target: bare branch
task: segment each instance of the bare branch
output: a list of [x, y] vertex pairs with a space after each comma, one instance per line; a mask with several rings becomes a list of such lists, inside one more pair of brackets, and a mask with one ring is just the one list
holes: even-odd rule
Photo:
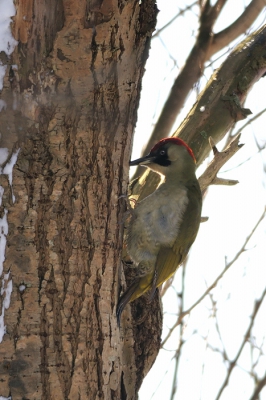
[[[173, 377], [172, 389], [171, 391], [170, 400], [174, 399], [177, 388], [178, 369], [181, 356], [181, 351], [182, 347], [185, 342], [183, 339], [184, 329], [184, 325], [182, 320], [179, 329], [179, 342], [178, 347], [176, 350], [174, 358], [175, 362], [175, 367]], [[184, 312], [183, 311], [184, 302], [185, 288], [185, 278], [186, 270], [185, 266], [183, 266], [182, 273], [182, 288], [180, 296], [179, 295], [180, 301], [180, 313]], [[187, 260], [186, 258], [186, 262], [187, 264]]]
[[[228, 136], [224, 145], [224, 149], [226, 148], [233, 138], [240, 134], [245, 128], [257, 119], [263, 114], [266, 112], [266, 108], [259, 112], [251, 118], [239, 129], [234, 133], [233, 132], [233, 127], [232, 129]], [[258, 146], [259, 150], [255, 153], [236, 166], [233, 167], [223, 171], [223, 173], [228, 172], [235, 169], [239, 167], [247, 162], [256, 155], [265, 149], [265, 146], [261, 147]]]
[[257, 384], [255, 390], [250, 399], [251, 400], [259, 400], [259, 394], [261, 391], [266, 385], [266, 373], [263, 378], [257, 382]]
[[161, 34], [163, 30], [164, 30], [169, 26], [179, 17], [185, 14], [185, 12], [193, 8], [198, 2], [199, 1], [196, 1], [189, 5], [183, 9], [182, 9], [167, 23], [161, 28], [157, 30], [156, 31], [153, 35], [152, 38], [153, 39]]
[[265, 108], [256, 114], [251, 118], [249, 118], [247, 122], [239, 129], [235, 132], [234, 131], [234, 127], [231, 129], [224, 145], [224, 148], [226, 148], [233, 138], [239, 134], [249, 125], [257, 119], [263, 114], [266, 112], [266, 108]]
[[209, 139], [209, 143], [215, 157], [216, 153], [218, 153], [218, 150], [212, 137], [210, 135]]
[[[202, 3], [202, 10], [200, 18], [200, 24], [199, 33], [194, 46], [186, 61], [184, 66], [177, 77], [173, 85], [156, 124], [149, 140], [142, 153], [145, 154], [152, 148], [154, 144], [162, 138], [168, 136], [175, 121], [177, 116], [181, 109], [189, 92], [200, 77], [204, 70], [204, 63], [213, 55], [227, 45], [234, 39], [247, 30], [262, 10], [266, 3], [266, 0], [253, 0], [238, 19], [234, 23], [224, 30], [212, 36], [213, 27], [226, 1], [227, 0], [218, 0], [215, 5], [211, 7], [209, 2]], [[135, 176], [139, 174], [140, 170], [138, 166]]]
[[237, 168], [238, 168], [250, 160], [255, 156], [260, 153], [264, 150], [266, 149], [266, 146], [263, 147], [255, 153], [253, 154], [242, 162], [235, 166], [229, 169], [223, 171], [223, 173], [231, 171], [236, 169]]
[[209, 293], [210, 298], [213, 305], [213, 309], [215, 306], [215, 324], [217, 333], [221, 344], [223, 349], [223, 351], [219, 353], [222, 355], [222, 356], [224, 360], [229, 360], [225, 346], [224, 342], [223, 341], [219, 325], [217, 315], [216, 303], [214, 303], [213, 294], [211, 293]]
[[236, 136], [242, 132], [245, 128], [257, 119], [263, 114], [266, 112], [266, 108], [265, 108], [259, 112], [252, 117], [250, 118], [249, 119], [238, 131], [231, 136], [232, 138]]
[[182, 70], [181, 70], [174, 83], [168, 98], [165, 103], [160, 116], [158, 120], [151, 136], [143, 152], [145, 155], [153, 145], [163, 137], [167, 137], [175, 121], [178, 114], [183, 106], [185, 100], [190, 90], [200, 77], [204, 69], [204, 64], [207, 52], [212, 40], [212, 28], [223, 6], [227, 0], [219, 0], [214, 6], [210, 6], [210, 2], [205, 2], [202, 8], [200, 18], [200, 24], [199, 33], [194, 46], [190, 53]]
[[174, 275], [172, 275], [171, 278], [170, 278], [166, 281], [162, 287], [161, 291], [160, 292], [161, 297], [163, 297], [168, 289], [172, 284], [174, 279]]
[[250, 323], [244, 337], [240, 347], [235, 357], [229, 364], [229, 365], [226, 377], [220, 389], [216, 398], [216, 400], [219, 400], [221, 396], [223, 391], [228, 384], [230, 376], [234, 367], [235, 367], [238, 360], [241, 354], [245, 344], [246, 344], [250, 337], [252, 327], [253, 327], [256, 316], [263, 301], [265, 296], [266, 296], [266, 287], [261, 297], [259, 300], [255, 301], [254, 309], [252, 314], [250, 318]]
[[221, 167], [244, 145], [239, 143], [240, 135], [239, 133], [224, 151], [220, 152], [217, 149], [212, 138], [210, 136], [209, 141], [211, 146], [214, 154], [214, 158], [213, 159], [206, 169], [204, 173], [200, 176], [199, 181], [202, 192], [205, 193], [208, 186], [212, 184], [221, 185], [235, 185], [239, 181], [219, 178], [216, 176]]
[[213, 185], [224, 185], [231, 186], [235, 185], [240, 182], [237, 180], [227, 179], [215, 177], [211, 183]]
[[208, 53], [206, 59], [208, 59], [213, 55], [229, 44], [231, 42], [246, 31], [251, 25], [255, 20], [266, 5], [266, 0], [253, 0], [246, 8], [239, 18], [232, 23], [232, 24], [222, 31], [218, 33], [213, 36], [213, 40]]
[[[230, 55], [220, 68], [215, 71], [209, 81], [205, 90], [201, 92], [196, 102], [185, 119], [174, 134], [187, 142], [191, 147], [199, 165], [207, 156], [209, 152], [208, 139], [211, 136], [217, 144], [238, 120], [245, 118], [246, 111], [242, 108], [248, 92], [255, 83], [265, 74], [266, 68], [265, 58], [263, 56], [265, 50], [266, 28], [265, 26], [243, 41]], [[158, 185], [158, 178], [153, 175], [145, 173], [135, 186], [136, 190], [140, 190], [142, 198], [150, 194]], [[145, 187], [142, 182], [146, 182]]]

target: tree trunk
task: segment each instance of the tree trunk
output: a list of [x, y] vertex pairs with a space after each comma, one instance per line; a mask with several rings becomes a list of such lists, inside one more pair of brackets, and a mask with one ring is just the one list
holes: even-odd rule
[[12, 400], [31, 399], [90, 399], [135, 399], [142, 380], [155, 360], [160, 345], [161, 317], [158, 297], [152, 305], [146, 306], [141, 300], [134, 305], [133, 317], [137, 320], [144, 307], [150, 311], [144, 323], [132, 324], [131, 317], [125, 312], [120, 331], [117, 326], [115, 311], [120, 288], [120, 257], [122, 245], [124, 202], [118, 198], [127, 192], [129, 160], [144, 67], [148, 55], [151, 34], [154, 29], [157, 11], [154, 0], [139, 1], [81, 0], [17, 0], [13, 30], [14, 36], [19, 42], [11, 60], [17, 67], [8, 65], [2, 97], [7, 103], [7, 109], [1, 113], [1, 147], [8, 147], [11, 156], [18, 156], [11, 187], [5, 175], [1, 175], [1, 184], [5, 190], [2, 202], [2, 218], [7, 214], [9, 227], [4, 268], [7, 285], [12, 279], [13, 289], [10, 306], [5, 312], [6, 333], [0, 346], [0, 396], [12, 396]]

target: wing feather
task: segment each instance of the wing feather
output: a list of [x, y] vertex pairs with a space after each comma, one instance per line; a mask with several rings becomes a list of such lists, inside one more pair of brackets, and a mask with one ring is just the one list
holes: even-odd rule
[[[196, 238], [200, 222], [201, 212], [201, 193], [198, 181], [193, 181], [189, 187], [188, 185], [188, 205], [184, 213], [183, 221], [179, 229], [179, 233], [176, 240], [171, 248], [169, 247], [161, 247], [157, 257], [154, 271], [144, 276], [137, 279], [127, 291], [127, 298], [124, 294], [126, 300], [124, 305], [123, 303], [122, 310], [127, 302], [132, 301], [139, 297], [146, 292], [151, 289], [153, 294], [156, 288], [168, 279], [174, 274], [178, 267], [185, 259], [191, 246]], [[156, 279], [154, 279], [154, 274], [156, 274]]]
[[184, 214], [183, 222], [180, 227], [178, 236], [172, 248], [165, 247], [161, 247], [157, 257], [155, 269], [157, 277], [156, 282], [152, 279], [149, 285], [149, 289], [151, 289], [154, 294], [155, 289], [172, 276], [176, 271], [179, 265], [183, 263], [197, 235], [200, 223], [201, 211], [202, 204], [200, 188], [196, 180], [189, 188], [189, 192], [188, 205]]

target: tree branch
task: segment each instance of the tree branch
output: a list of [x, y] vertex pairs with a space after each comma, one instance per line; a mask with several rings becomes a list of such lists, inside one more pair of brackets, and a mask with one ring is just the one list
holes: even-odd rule
[[[205, 2], [200, 17], [201, 22], [198, 36], [194, 46], [186, 61], [185, 65], [177, 77], [172, 87], [168, 98], [165, 103], [160, 115], [149, 140], [142, 154], [147, 154], [154, 144], [164, 137], [168, 136], [175, 121], [177, 116], [181, 109], [189, 92], [202, 74], [204, 69], [204, 64], [210, 57], [223, 48], [240, 35], [244, 33], [247, 29], [257, 17], [262, 10], [266, 3], [266, 0], [253, 0], [238, 19], [232, 24], [224, 30], [212, 36], [212, 29], [226, 1], [226, 0], [216, 1], [216, 3], [212, 8], [208, 2]], [[139, 174], [140, 168], [138, 166], [135, 177]]]
[[[243, 105], [248, 93], [253, 86], [266, 72], [266, 26], [265, 26], [248, 37], [235, 49], [231, 53], [219, 69], [217, 69], [209, 80], [204, 90], [200, 94], [197, 101], [174, 134], [175, 137], [179, 137], [189, 144], [193, 151], [197, 160], [198, 165], [206, 158], [209, 152], [209, 144], [208, 139], [210, 135], [217, 144], [234, 124], [245, 117], [250, 111], [243, 108]], [[132, 193], [141, 199], [153, 192], [158, 185], [159, 181], [158, 175], [154, 173], [150, 173], [146, 171], [135, 184]]]
[[151, 147], [163, 137], [167, 137], [176, 119], [176, 117], [182, 107], [187, 96], [190, 90], [200, 77], [203, 71], [207, 52], [212, 40], [212, 36], [211, 35], [213, 26], [226, 0], [221, 0], [211, 7], [209, 1], [205, 2], [202, 8], [200, 18], [200, 26], [198, 35], [195, 44], [190, 53], [183, 68], [177, 77], [172, 87], [168, 98], [165, 103], [160, 116], [153, 131], [144, 151], [145, 155]]
[[177, 14], [167, 23], [161, 28], [155, 31], [155, 32], [152, 37], [152, 39], [153, 39], [161, 34], [163, 30], [164, 30], [169, 26], [179, 17], [184, 15], [186, 11], [187, 11], [193, 8], [198, 2], [199, 1], [196, 1], [194, 2], [183, 9], [180, 10], [178, 14]]
[[214, 35], [212, 43], [206, 56], [206, 60], [207, 60], [216, 53], [222, 49], [239, 36], [244, 33], [251, 25], [255, 20], [266, 5], [266, 0], [253, 0], [246, 8], [239, 18], [232, 23], [232, 24], [220, 32]]
[[216, 176], [218, 172], [225, 163], [244, 145], [239, 143], [240, 135], [239, 133], [223, 152], [219, 152], [214, 144], [213, 140], [210, 136], [209, 141], [211, 146], [214, 154], [214, 158], [213, 159], [199, 179], [199, 183], [203, 194], [204, 194], [208, 186], [212, 184], [219, 185], [235, 185], [238, 181], [226, 179], [219, 178]]
[[266, 373], [263, 378], [257, 382], [257, 384], [255, 388], [255, 390], [250, 399], [251, 400], [259, 400], [259, 394], [261, 391], [266, 385]]

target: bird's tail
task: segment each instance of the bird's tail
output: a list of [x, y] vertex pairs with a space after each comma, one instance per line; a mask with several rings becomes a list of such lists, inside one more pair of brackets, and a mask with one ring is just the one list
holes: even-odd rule
[[[152, 288], [153, 278], [154, 273], [152, 271], [150, 274], [137, 278], [129, 287], [121, 297], [119, 300], [116, 313], [117, 316], [118, 326], [120, 326], [120, 323], [121, 315], [124, 309], [128, 302], [131, 302], [141, 296], [150, 289]], [[153, 290], [151, 298], [151, 300], [154, 294], [156, 292]], [[156, 289], [156, 284], [154, 288], [155, 289]]]
[[134, 281], [120, 298], [118, 303], [116, 313], [118, 326], [120, 327], [120, 325], [121, 315], [128, 302], [130, 302], [133, 295], [136, 291], [139, 285], [140, 281], [141, 278], [139, 278]]

